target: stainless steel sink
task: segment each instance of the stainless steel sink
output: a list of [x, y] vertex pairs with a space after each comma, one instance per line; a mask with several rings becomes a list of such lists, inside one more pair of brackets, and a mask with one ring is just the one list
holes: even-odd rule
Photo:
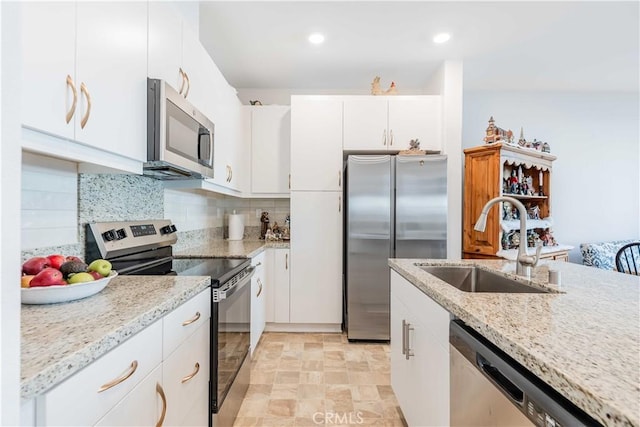
[[490, 272], [473, 266], [420, 266], [420, 268], [462, 291], [469, 292], [513, 293], [549, 293], [546, 290], [531, 286], [495, 273]]

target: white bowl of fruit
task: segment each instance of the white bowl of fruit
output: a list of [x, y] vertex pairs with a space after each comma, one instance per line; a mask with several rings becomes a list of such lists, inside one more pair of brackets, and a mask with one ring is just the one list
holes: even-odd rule
[[97, 259], [87, 265], [78, 257], [55, 254], [44, 257], [32, 257], [22, 265], [21, 290], [21, 300], [23, 304], [46, 304], [66, 302], [84, 298], [95, 294], [103, 290], [112, 279], [117, 276], [117, 272], [113, 270], [110, 262], [103, 259]]

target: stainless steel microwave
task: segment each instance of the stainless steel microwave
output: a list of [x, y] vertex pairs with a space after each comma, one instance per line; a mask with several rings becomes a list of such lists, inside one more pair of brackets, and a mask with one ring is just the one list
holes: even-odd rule
[[147, 161], [144, 165], [143, 174], [158, 179], [196, 179], [213, 178], [214, 172], [213, 166], [214, 140], [214, 123], [210, 120], [174, 89], [163, 80], [148, 78], [147, 107]]

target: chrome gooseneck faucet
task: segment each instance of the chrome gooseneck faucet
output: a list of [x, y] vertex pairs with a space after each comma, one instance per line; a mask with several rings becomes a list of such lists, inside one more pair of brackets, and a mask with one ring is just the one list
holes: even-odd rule
[[492, 199], [487, 202], [483, 208], [479, 217], [474, 227], [474, 230], [483, 232], [485, 231], [488, 212], [493, 205], [498, 202], [508, 202], [515, 206], [519, 210], [520, 224], [520, 240], [518, 250], [516, 269], [516, 274], [523, 277], [530, 278], [532, 268], [536, 266], [539, 260], [542, 247], [538, 246], [536, 250], [536, 254], [532, 256], [528, 255], [527, 250], [527, 236], [526, 225], [527, 211], [523, 204], [515, 198], [504, 196], [500, 196]]

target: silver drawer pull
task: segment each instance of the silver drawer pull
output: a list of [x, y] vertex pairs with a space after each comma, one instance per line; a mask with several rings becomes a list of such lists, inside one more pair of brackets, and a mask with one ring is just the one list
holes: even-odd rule
[[129, 368], [119, 377], [113, 380], [102, 385], [96, 392], [100, 393], [107, 390], [123, 382], [132, 376], [135, 372], [138, 366], [137, 360], [133, 360]]
[[197, 375], [200, 369], [200, 367], [199, 363], [196, 362], [196, 363], [194, 367], [194, 371], [190, 374], [182, 378], [181, 383], [185, 383], [187, 382]]
[[185, 320], [182, 324], [182, 326], [186, 326], [191, 324], [197, 321], [201, 316], [200, 312], [196, 312], [196, 314], [191, 319]]

